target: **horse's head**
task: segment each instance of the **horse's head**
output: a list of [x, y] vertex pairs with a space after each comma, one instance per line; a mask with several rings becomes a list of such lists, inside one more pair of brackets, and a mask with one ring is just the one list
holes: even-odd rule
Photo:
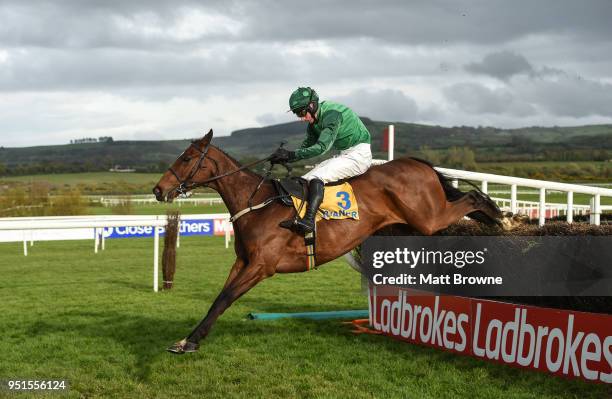
[[157, 200], [161, 202], [166, 201], [170, 202], [179, 195], [185, 194], [194, 188], [194, 184], [205, 181], [210, 178], [214, 177], [214, 165], [207, 156], [213, 134], [212, 128], [203, 138], [192, 142], [163, 175], [153, 190]]

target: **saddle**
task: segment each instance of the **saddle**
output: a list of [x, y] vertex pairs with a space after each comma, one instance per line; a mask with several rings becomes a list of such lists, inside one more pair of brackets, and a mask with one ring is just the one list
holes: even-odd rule
[[[308, 199], [308, 181], [301, 177], [292, 177], [294, 176], [280, 179], [273, 179], [271, 180], [280, 198], [281, 203], [286, 206], [294, 207], [294, 203], [291, 197], [304, 201]], [[348, 181], [347, 179], [343, 179], [334, 182], [326, 183], [325, 187], [342, 185]]]
[[[301, 177], [287, 177], [279, 180], [273, 178], [272, 183], [278, 194], [277, 197], [283, 205], [294, 208], [296, 212], [296, 216], [303, 216], [305, 211], [304, 206], [308, 198], [308, 180]], [[317, 267], [316, 256], [316, 234], [314, 232], [304, 235], [304, 244], [306, 247], [306, 270], [311, 270]], [[348, 216], [340, 215], [328, 206], [326, 208], [325, 198], [319, 209], [319, 215], [316, 220], [322, 217], [326, 219], [335, 218], [344, 218]], [[341, 187], [347, 180], [340, 180], [326, 185], [324, 187], [335, 186]], [[350, 205], [352, 203], [347, 199], [353, 195], [349, 185], [350, 193], [343, 192], [346, 196], [344, 204]], [[355, 206], [355, 211], [351, 217], [355, 218], [356, 210]], [[330, 190], [326, 189], [327, 194]]]
[[286, 206], [294, 207], [291, 197], [295, 197], [304, 200], [308, 198], [308, 181], [301, 177], [288, 177], [281, 179], [271, 179], [272, 183], [279, 195], [280, 202]]

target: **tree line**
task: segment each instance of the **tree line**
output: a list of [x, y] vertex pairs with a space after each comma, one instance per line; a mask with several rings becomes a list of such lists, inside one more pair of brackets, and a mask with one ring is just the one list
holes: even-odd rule
[[112, 137], [110, 136], [100, 136], [102, 137], [95, 138], [89, 137], [77, 139], [72, 139], [70, 140], [70, 144], [74, 144], [95, 143], [110, 143], [114, 141]]

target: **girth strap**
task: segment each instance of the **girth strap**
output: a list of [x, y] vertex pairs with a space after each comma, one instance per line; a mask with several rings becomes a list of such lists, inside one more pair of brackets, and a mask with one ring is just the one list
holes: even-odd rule
[[264, 207], [268, 205], [278, 199], [280, 199], [286, 197], [285, 195], [280, 195], [278, 196], [272, 197], [259, 204], [252, 206], [251, 206], [240, 211], [234, 215], [230, 217], [229, 221], [233, 223], [234, 222], [239, 218], [247, 213]]
[[316, 255], [316, 236], [315, 232], [310, 232], [305, 234], [304, 241], [306, 247], [307, 259], [307, 271], [309, 271], [317, 268]]

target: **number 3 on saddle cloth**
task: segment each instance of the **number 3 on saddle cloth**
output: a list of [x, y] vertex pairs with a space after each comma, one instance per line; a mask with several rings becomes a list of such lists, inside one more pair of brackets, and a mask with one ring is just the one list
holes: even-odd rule
[[[316, 216], [315, 223], [322, 219], [330, 220], [331, 219], [352, 219], [359, 220], [358, 205], [351, 186], [347, 181], [343, 183], [336, 185], [325, 186], [324, 197]], [[310, 233], [305, 235], [305, 242], [307, 249], [307, 271], [316, 268], [315, 249], [315, 233]], [[306, 201], [295, 196], [291, 196], [296, 213], [302, 218], [306, 211]]]
[[[325, 186], [324, 197], [317, 214], [316, 221], [323, 219], [329, 220], [332, 219], [352, 219], [359, 220], [358, 207], [352, 188], [348, 182], [337, 185]], [[303, 217], [306, 211], [305, 200], [292, 196], [292, 200], [297, 213], [299, 210], [299, 216]]]

